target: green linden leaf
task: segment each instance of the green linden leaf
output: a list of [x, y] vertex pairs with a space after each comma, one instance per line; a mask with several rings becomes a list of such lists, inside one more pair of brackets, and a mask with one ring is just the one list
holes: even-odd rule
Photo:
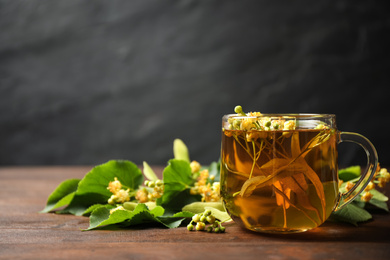
[[376, 200], [385, 202], [388, 201], [388, 197], [382, 193], [375, 189], [371, 189], [369, 192], [374, 196], [371, 198]]
[[68, 179], [70, 180], [66, 180], [59, 185], [58, 186], [49, 196], [47, 201], [46, 206], [41, 212], [42, 213], [46, 213], [51, 211], [57, 208], [68, 205], [70, 203], [74, 196], [78, 186], [78, 183], [81, 181], [78, 179]]
[[359, 166], [351, 166], [344, 169], [340, 169], [338, 175], [339, 173], [339, 179], [343, 180], [345, 182], [349, 181], [356, 178], [359, 178], [361, 174], [361, 167]]
[[143, 181], [143, 176], [141, 171], [133, 162], [122, 160], [111, 160], [104, 164], [95, 167], [79, 182], [78, 187], [73, 199], [67, 208], [63, 209], [62, 213], [68, 213], [76, 215], [81, 215], [91, 206], [95, 204], [107, 204], [107, 201], [112, 194], [107, 188], [110, 181], [114, 181], [115, 176], [123, 185], [132, 190], [136, 190]]
[[165, 226], [169, 228], [176, 228], [180, 226], [183, 221], [187, 219], [191, 219], [194, 215], [193, 213], [189, 212], [181, 211], [183, 212], [178, 212], [176, 213], [171, 216], [169, 216], [166, 214], [162, 216], [159, 216], [157, 217], [159, 222], [160, 222]]
[[180, 226], [181, 224], [185, 219], [186, 218], [180, 218], [166, 217], [158, 217], [160, 223], [169, 228], [176, 228]]
[[328, 219], [331, 221], [336, 221], [345, 222], [358, 226], [358, 222], [364, 222], [369, 220], [372, 218], [371, 214], [364, 209], [361, 208], [355, 205], [353, 204], [355, 203], [350, 203], [343, 208], [339, 210], [332, 213], [330, 218]]
[[364, 209], [366, 205], [366, 202], [363, 201], [358, 197], [354, 199], [353, 202], [354, 205]]
[[384, 201], [379, 200], [372, 198], [368, 203], [386, 211], [389, 212], [389, 209], [387, 203]]
[[84, 216], [88, 216], [89, 215], [96, 209], [101, 207], [105, 207], [110, 210], [114, 208], [115, 208], [115, 206], [108, 204], [94, 204], [84, 211], [82, 215]]
[[362, 208], [365, 208], [366, 204], [370, 204], [376, 207], [384, 210], [388, 212], [389, 210], [388, 206], [386, 202], [388, 201], [388, 197], [382, 193], [375, 189], [371, 189], [373, 190], [368, 191], [374, 196], [367, 202], [362, 201], [360, 197], [355, 198], [353, 202], [353, 204]]
[[192, 218], [195, 214], [191, 212], [183, 211], [176, 213], [171, 217], [174, 218]]
[[[149, 211], [145, 204], [138, 204], [136, 208], [132, 211], [124, 210], [117, 210], [110, 214], [110, 210], [103, 206], [96, 208], [92, 213], [90, 217], [90, 225], [87, 230], [90, 230], [99, 227], [104, 226], [121, 223], [130, 220], [137, 214], [144, 211]], [[146, 222], [146, 217], [145, 220]]]
[[185, 205], [196, 201], [200, 201], [201, 197], [192, 195], [189, 192], [190, 187], [193, 185], [194, 180], [192, 179], [192, 175], [190, 166], [189, 162], [177, 159], [173, 159], [168, 162], [168, 166], [163, 171], [164, 192], [163, 196], [157, 200], [157, 205], [161, 205], [169, 212], [176, 212], [181, 211], [181, 208]]
[[105, 207], [102, 204], [101, 206], [96, 208], [93, 210], [89, 219], [90, 225], [86, 230], [90, 230], [98, 227], [104, 225], [101, 223], [107, 222], [110, 217], [110, 210]]
[[[162, 216], [164, 215], [165, 209], [163, 207], [159, 206], [155, 206], [153, 209], [149, 209], [148, 206], [147, 208], [151, 214], [152, 213], [155, 216], [157, 217]], [[146, 206], [148, 205], [144, 204]]]
[[151, 224], [149, 223], [159, 224], [169, 228], [174, 228], [179, 226], [186, 217], [183, 212], [184, 217], [179, 214], [174, 217], [167, 217], [161, 216], [164, 214], [164, 210], [161, 206], [156, 206], [153, 210], [149, 210], [145, 204], [139, 203], [133, 211], [125, 210], [117, 210], [110, 214], [110, 210], [103, 206], [96, 208], [92, 213], [90, 219], [90, 225], [87, 230], [95, 229], [96, 228], [110, 225], [119, 224], [123, 227], [133, 226], [140, 224]]
[[187, 219], [191, 219], [194, 215], [193, 213], [184, 211], [183, 211], [175, 213], [171, 216], [166, 216], [166, 215], [158, 217], [159, 221], [160, 221], [166, 226], [169, 228], [176, 228], [180, 226], [183, 221]]

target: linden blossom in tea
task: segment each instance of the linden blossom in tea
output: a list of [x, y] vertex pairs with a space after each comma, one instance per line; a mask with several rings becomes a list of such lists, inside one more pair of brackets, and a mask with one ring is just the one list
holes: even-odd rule
[[[231, 217], [238, 223], [251, 230], [265, 232], [302, 232], [316, 227], [322, 224], [330, 215], [343, 196], [339, 196], [338, 183], [337, 150], [337, 144], [342, 136], [348, 141], [351, 133], [339, 133], [335, 127], [335, 115], [264, 115], [258, 112], [245, 114], [238, 105], [235, 110], [237, 114], [224, 116], [223, 121], [221, 157], [221, 197]], [[341, 203], [343, 205], [352, 200], [349, 193], [346, 201]], [[371, 168], [377, 168], [375, 159]]]

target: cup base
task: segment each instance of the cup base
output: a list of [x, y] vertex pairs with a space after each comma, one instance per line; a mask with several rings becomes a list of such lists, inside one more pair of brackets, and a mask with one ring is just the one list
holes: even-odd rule
[[297, 228], [298, 227], [282, 227], [274, 226], [270, 225], [270, 226], [261, 225], [253, 224], [246, 222], [246, 223], [241, 220], [242, 219], [238, 217], [231, 214], [230, 215], [231, 217], [234, 221], [236, 223], [243, 228], [259, 233], [278, 234], [287, 234], [302, 233], [312, 229], [316, 227], [311, 227], [305, 226]]
[[310, 229], [304, 228], [300, 229], [282, 228], [268, 227], [270, 228], [262, 227], [246, 227], [247, 229], [260, 233], [279, 234], [285, 234], [300, 233], [308, 231]]

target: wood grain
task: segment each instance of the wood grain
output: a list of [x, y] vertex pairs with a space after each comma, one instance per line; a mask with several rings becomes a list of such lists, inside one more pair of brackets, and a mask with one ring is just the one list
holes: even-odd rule
[[[390, 214], [379, 211], [373, 213], [374, 220], [362, 224], [358, 227], [345, 224], [327, 222], [319, 228], [301, 234], [283, 235], [271, 235], [254, 233], [240, 228], [234, 223], [227, 225], [227, 232], [223, 234], [211, 234], [203, 232], [188, 232], [185, 227], [170, 229], [155, 227], [139, 227], [123, 230], [106, 230], [80, 231], [88, 226], [88, 218], [69, 215], [47, 214], [38, 213], [44, 206], [48, 196], [60, 182], [70, 178], [82, 178], [92, 167], [4, 167], [0, 169], [0, 259], [124, 259], [200, 259], [204, 257], [208, 259], [366, 259], [390, 259]], [[161, 167], [155, 167], [156, 171], [161, 174]]]

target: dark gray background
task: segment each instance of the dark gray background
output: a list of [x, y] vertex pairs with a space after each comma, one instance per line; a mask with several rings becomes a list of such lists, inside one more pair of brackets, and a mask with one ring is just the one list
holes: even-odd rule
[[[389, 70], [390, 22], [388, 1], [244, 1], [188, 0], [176, 1], [148, 0], [126, 1], [48, 1], [0, 0], [0, 165], [100, 164], [110, 159], [126, 159], [139, 163], [145, 160], [152, 164], [164, 164], [173, 156], [172, 143], [175, 138], [182, 138], [190, 148], [191, 158], [206, 164], [219, 159], [221, 118], [223, 114], [232, 113], [235, 105], [240, 104], [247, 111], [333, 113], [337, 115], [339, 130], [358, 132], [368, 137], [377, 148], [382, 164], [390, 164], [388, 138], [389, 134], [388, 97], [386, 90], [390, 82]], [[363, 152], [353, 145], [340, 145], [340, 164], [364, 163]]]

